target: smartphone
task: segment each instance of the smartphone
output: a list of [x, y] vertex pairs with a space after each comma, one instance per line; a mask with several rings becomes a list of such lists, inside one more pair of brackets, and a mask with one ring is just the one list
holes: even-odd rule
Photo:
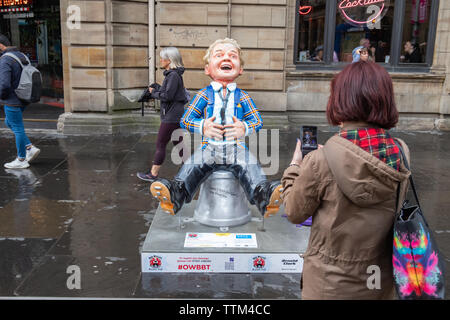
[[302, 144], [302, 154], [304, 158], [309, 152], [310, 152], [317, 149], [318, 148], [317, 137], [317, 127], [315, 126], [302, 126], [300, 132], [300, 137]]

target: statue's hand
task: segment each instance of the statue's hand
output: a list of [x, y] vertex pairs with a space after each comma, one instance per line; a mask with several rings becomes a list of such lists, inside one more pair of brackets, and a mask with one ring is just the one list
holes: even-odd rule
[[203, 136], [207, 137], [208, 138], [212, 138], [216, 140], [223, 140], [224, 128], [221, 124], [214, 123], [214, 121], [216, 117], [214, 116], [206, 119], [203, 124]]
[[245, 126], [243, 122], [239, 120], [234, 116], [233, 117], [233, 123], [224, 126], [225, 130], [225, 137], [229, 140], [234, 139], [238, 139], [244, 136], [245, 136]]

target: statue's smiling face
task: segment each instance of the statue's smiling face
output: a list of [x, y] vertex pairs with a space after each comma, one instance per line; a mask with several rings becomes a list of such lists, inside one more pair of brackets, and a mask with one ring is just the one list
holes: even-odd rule
[[222, 44], [220, 43], [215, 45], [211, 53], [210, 57], [209, 62], [205, 67], [205, 74], [211, 77], [215, 81], [233, 82], [238, 76], [242, 74], [243, 70], [241, 66], [239, 52], [232, 44], [226, 43]]

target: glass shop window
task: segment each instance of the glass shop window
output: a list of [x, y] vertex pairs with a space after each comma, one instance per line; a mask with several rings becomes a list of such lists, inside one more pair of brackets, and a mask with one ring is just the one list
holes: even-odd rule
[[64, 95], [63, 90], [62, 44], [61, 41], [61, 28], [59, 0], [22, 1], [8, 2], [0, 0], [0, 32], [9, 38], [12, 45], [16, 47], [28, 56], [32, 64], [38, 68], [42, 75], [43, 85], [42, 95], [53, 99], [62, 100]]
[[297, 61], [302, 62], [323, 62], [324, 46], [325, 16], [326, 0], [297, 0], [298, 16], [298, 45], [297, 50], [298, 54]]
[[294, 55], [294, 62], [298, 69], [340, 69], [347, 64], [358, 60], [362, 57], [377, 63], [382, 63], [388, 70], [396, 70], [429, 72], [433, 62], [433, 57], [439, 8], [441, 1], [437, 0], [296, 0], [295, 14]]
[[359, 60], [359, 55], [360, 49], [366, 49], [370, 60], [376, 62], [385, 63], [389, 63], [390, 57], [391, 41], [393, 26], [393, 20], [395, 1], [393, 0], [388, 3], [383, 3], [383, 7], [375, 5], [341, 9], [338, 4], [336, 16], [335, 35], [333, 58], [333, 62], [350, 62]]
[[426, 58], [427, 40], [429, 29], [429, 21], [431, 6], [431, 0], [411, 0], [406, 2], [405, 14], [403, 24], [402, 49], [400, 59], [400, 63], [424, 63]]

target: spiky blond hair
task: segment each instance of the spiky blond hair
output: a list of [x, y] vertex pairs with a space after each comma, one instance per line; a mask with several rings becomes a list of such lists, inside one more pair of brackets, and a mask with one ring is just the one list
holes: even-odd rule
[[205, 55], [203, 58], [205, 64], [209, 64], [211, 54], [214, 48], [217, 44], [230, 44], [234, 46], [238, 51], [241, 65], [243, 68], [244, 64], [244, 60], [242, 58], [241, 52], [241, 48], [237, 42], [236, 40], [229, 38], [225, 38], [223, 39], [219, 39], [212, 43], [207, 50]]

